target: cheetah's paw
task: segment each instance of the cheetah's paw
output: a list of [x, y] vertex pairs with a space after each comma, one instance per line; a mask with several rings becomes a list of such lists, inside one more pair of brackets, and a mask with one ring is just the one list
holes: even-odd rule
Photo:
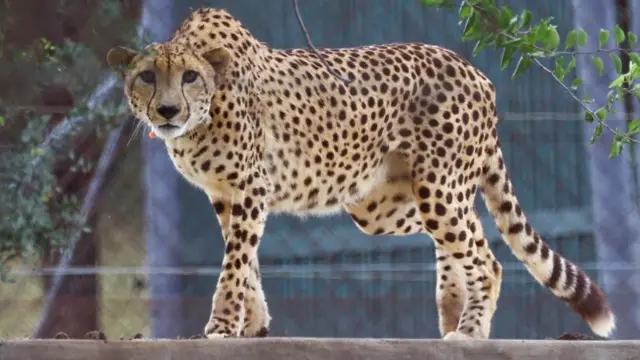
[[473, 338], [465, 334], [453, 331], [448, 333], [444, 336], [443, 340], [473, 340]]
[[217, 339], [230, 338], [231, 336], [230, 334], [222, 333], [210, 333], [212, 334], [207, 334], [206, 337], [208, 339]]

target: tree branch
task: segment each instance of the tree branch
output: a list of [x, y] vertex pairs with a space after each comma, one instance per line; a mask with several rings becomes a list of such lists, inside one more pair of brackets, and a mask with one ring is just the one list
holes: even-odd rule
[[344, 83], [348, 85], [356, 79], [350, 79], [339, 74], [333, 69], [331, 67], [313, 44], [299, 11], [298, 0], [292, 0], [296, 17], [298, 21], [300, 27], [305, 37], [306, 41], [308, 45], [314, 53], [325, 66], [330, 74], [344, 82]]
[[[67, 118], [60, 122], [46, 138], [39, 148], [40, 155], [33, 159], [31, 165], [35, 167], [39, 166], [45, 156], [53, 152], [59, 143], [67, 143], [70, 137], [89, 126], [94, 125], [95, 117], [95, 113], [88, 116], [78, 116]], [[103, 81], [90, 96], [87, 103], [87, 107], [91, 112], [95, 112], [99, 106], [103, 105], [104, 100], [112, 97], [116, 88], [116, 78], [113, 74], [108, 74]], [[124, 114], [112, 114], [115, 115], [126, 115]]]
[[[555, 81], [575, 100], [576, 100], [585, 111], [588, 114], [604, 128], [613, 134], [630, 143], [640, 144], [640, 141], [633, 138], [625, 134], [621, 134], [613, 128], [607, 124], [596, 113], [586, 102], [578, 97], [551, 69], [547, 67], [539, 60], [539, 56], [530, 54], [530, 57], [536, 65], [546, 72], [550, 74]], [[462, 4], [467, 4], [479, 14], [482, 22], [488, 31], [498, 35], [504, 36], [508, 40], [518, 40], [518, 38], [506, 32], [502, 29], [496, 26], [495, 20], [486, 15], [486, 11], [482, 8], [473, 3], [468, 0], [463, 0]], [[543, 53], [548, 54], [544, 57], [552, 57], [566, 55], [582, 55], [593, 54], [601, 52], [607, 53], [620, 52], [629, 53], [635, 49], [603, 49], [599, 48], [592, 52], [580, 52], [554, 51], [552, 56], [548, 55], [549, 52], [533, 44], [529, 44], [535, 49]]]
[[[103, 150], [84, 198], [83, 206], [80, 212], [81, 219], [80, 223], [83, 225], [94, 215], [104, 186], [108, 179], [110, 171], [122, 147], [126, 133], [131, 133], [133, 126], [133, 120], [129, 119], [122, 123], [118, 128], [111, 133]], [[41, 338], [44, 334], [50, 324], [57, 297], [64, 283], [66, 276], [65, 270], [69, 267], [73, 260], [75, 253], [75, 248], [83, 230], [80, 228], [75, 230], [71, 237], [70, 245], [62, 256], [54, 274], [54, 277], [49, 291], [45, 297], [40, 319], [34, 330], [32, 338]]]
[[[535, 58], [533, 60], [539, 67], [550, 75], [553, 79], [557, 81], [564, 90], [567, 91], [572, 98], [577, 101], [584, 110], [589, 113], [603, 125], [603, 127], [610, 131], [614, 134], [617, 134], [616, 130], [614, 129], [603, 121], [600, 120], [593, 111], [589, 108], [587, 104], [578, 97], [562, 80], [558, 78], [554, 72], [549, 68], [544, 65], [539, 59]], [[627, 139], [633, 142], [640, 143], [637, 140], [630, 138]]]

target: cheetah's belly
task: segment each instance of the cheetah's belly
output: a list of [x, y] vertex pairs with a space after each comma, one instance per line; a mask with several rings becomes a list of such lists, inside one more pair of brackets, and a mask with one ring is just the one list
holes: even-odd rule
[[[385, 156], [381, 155], [378, 161], [368, 162], [362, 161], [351, 163], [349, 168], [358, 170], [349, 171], [339, 170], [329, 166], [307, 166], [310, 160], [304, 157], [298, 158], [294, 164], [289, 160], [286, 167], [281, 163], [283, 160], [269, 156], [267, 164], [271, 180], [272, 192], [268, 205], [270, 212], [279, 212], [300, 215], [326, 215], [341, 211], [343, 205], [357, 202], [374, 187], [391, 177], [402, 176], [406, 170], [404, 163], [394, 154], [389, 154]], [[373, 166], [369, 164], [378, 164]]]
[[288, 179], [282, 180], [278, 173], [274, 174], [272, 182], [274, 191], [268, 202], [270, 212], [280, 212], [303, 215], [322, 215], [334, 213], [340, 211], [343, 205], [357, 201], [373, 187], [384, 179], [385, 175], [385, 168], [372, 169], [364, 173], [362, 177], [348, 179], [339, 184], [335, 176], [329, 176], [320, 169], [311, 169], [299, 173], [298, 179]]

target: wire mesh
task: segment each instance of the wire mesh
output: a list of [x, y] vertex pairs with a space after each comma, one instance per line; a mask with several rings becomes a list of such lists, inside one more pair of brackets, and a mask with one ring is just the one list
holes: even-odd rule
[[[72, 267], [65, 270], [72, 283], [76, 277], [97, 275], [98, 292], [61, 299], [69, 308], [86, 308], [83, 302], [98, 299], [96, 312], [99, 328], [113, 337], [160, 333], [153, 320], [170, 309], [178, 335], [187, 336], [201, 331], [208, 317], [223, 250], [221, 235], [205, 195], [192, 188], [177, 176], [159, 145], [138, 135], [127, 145], [104, 192], [92, 238], [99, 252], [96, 266]], [[271, 334], [283, 336], [439, 338], [435, 300], [434, 252], [430, 239], [422, 236], [393, 237], [361, 235], [349, 217], [343, 214], [330, 219], [304, 219], [282, 216], [270, 218], [260, 252], [263, 281], [273, 321]], [[592, 228], [593, 211], [609, 211], [591, 208], [591, 188], [587, 166], [586, 140], [579, 109], [553, 81], [535, 70], [515, 81], [498, 68], [498, 53], [471, 59], [493, 79], [500, 94], [499, 108], [504, 120], [499, 130], [507, 162], [517, 193], [534, 226], [554, 248], [599, 280], [605, 275], [617, 279], [618, 289], [610, 289], [618, 300], [636, 304], [640, 282], [637, 261], [601, 262]], [[301, 1], [301, 10], [317, 46], [344, 46], [395, 41], [423, 41], [448, 46], [470, 59], [472, 44], [462, 43], [455, 13], [430, 12], [420, 7], [419, 2], [381, 0], [374, 3], [352, 0]], [[536, 338], [555, 337], [566, 331], [588, 332], [588, 328], [572, 311], [534, 281], [501, 241], [485, 210], [480, 212], [493, 250], [505, 268], [502, 293], [494, 320], [492, 338]], [[56, 273], [56, 268], [43, 268], [39, 257], [14, 264], [12, 275], [15, 283], [0, 286], [0, 336], [11, 338], [29, 336], [42, 314], [44, 278]], [[255, 35], [276, 47], [304, 46], [288, 0], [269, 1], [194, 1], [172, 4], [169, 26], [175, 26], [192, 6], [210, 5], [229, 8]], [[149, 266], [149, 255], [158, 251], [150, 237], [148, 215], [171, 226], [173, 264]], [[554, 16], [562, 34], [574, 26], [571, 2], [528, 2], [523, 0], [510, 3], [511, 7], [527, 7], [537, 16]], [[156, 282], [171, 278], [174, 284], [174, 293], [151, 292]], [[144, 200], [161, 187], [173, 200], [155, 203]], [[165, 19], [169, 4], [145, 15]], [[611, 232], [616, 232], [616, 221], [632, 215], [612, 213]], [[150, 161], [156, 161], [155, 178], [144, 177]], [[149, 150], [161, 159], [151, 160]], [[610, 189], [613, 199], [617, 189]]]

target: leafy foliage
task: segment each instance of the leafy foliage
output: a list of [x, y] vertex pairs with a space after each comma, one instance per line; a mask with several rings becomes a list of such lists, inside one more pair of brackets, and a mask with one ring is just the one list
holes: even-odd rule
[[[597, 40], [597, 47], [591, 51], [584, 51], [590, 37], [583, 29], [577, 28], [570, 31], [562, 38], [553, 22], [553, 17], [544, 18], [534, 24], [530, 10], [524, 9], [517, 13], [507, 6], [497, 6], [495, 0], [462, 0], [456, 3], [450, 0], [420, 0], [426, 7], [457, 8], [459, 20], [463, 28], [462, 39], [475, 42], [473, 56], [489, 46], [502, 51], [500, 66], [503, 71], [513, 65], [513, 78], [522, 75], [533, 66], [538, 66], [557, 81], [580, 105], [584, 111], [584, 120], [588, 122], [597, 122], [591, 140], [592, 145], [605, 130], [614, 133], [614, 139], [611, 147], [610, 158], [620, 154], [625, 144], [638, 143], [634, 136], [640, 133], [640, 119], [631, 120], [626, 129], [615, 129], [606, 122], [608, 115], [614, 113], [614, 105], [627, 99], [640, 103], [640, 84], [636, 83], [640, 76], [640, 58], [637, 45], [638, 39], [636, 34], [624, 31], [618, 24], [612, 29], [601, 29], [598, 34], [591, 34], [591, 41]], [[609, 84], [606, 104], [595, 105], [592, 95], [581, 99], [578, 91], [584, 80], [574, 74], [578, 57], [585, 57], [601, 77], [605, 74], [605, 64], [609, 62], [615, 71], [616, 78]], [[622, 54], [627, 55], [629, 60], [627, 70], [624, 71]]]
[[[5, 41], [12, 28], [15, 36], [15, 25], [14, 14], [9, 3], [4, 3], [5, 8], [0, 7], [0, 67], [18, 73], [14, 78], [25, 84], [26, 92], [14, 96], [9, 92], [0, 93], [0, 129], [1, 133], [0, 160], [0, 234], [0, 278], [5, 281], [8, 267], [13, 261], [32, 254], [41, 254], [46, 248], [65, 248], [74, 233], [88, 230], [79, 217], [79, 210], [82, 204], [81, 192], [70, 192], [61, 179], [73, 178], [77, 174], [88, 174], [95, 165], [85, 153], [77, 153], [74, 147], [74, 137], [78, 135], [77, 129], [71, 129], [58, 142], [51, 142], [51, 133], [63, 116], [72, 117], [79, 116], [90, 120], [89, 128], [99, 136], [105, 135], [114, 126], [86, 106], [92, 91], [98, 86], [104, 55], [87, 43], [83, 44], [68, 39], [55, 43], [45, 38], [36, 39], [29, 44], [16, 44]], [[122, 6], [119, 0], [101, 1], [91, 15], [97, 19], [97, 26], [107, 27], [122, 21]], [[71, 98], [69, 105], [61, 109], [58, 104], [34, 106], [29, 99], [37, 99], [54, 86]], [[135, 24], [118, 30], [123, 32], [135, 29]], [[65, 11], [62, 7], [56, 15], [63, 16]], [[133, 36], [133, 32], [128, 32], [125, 37]]]

